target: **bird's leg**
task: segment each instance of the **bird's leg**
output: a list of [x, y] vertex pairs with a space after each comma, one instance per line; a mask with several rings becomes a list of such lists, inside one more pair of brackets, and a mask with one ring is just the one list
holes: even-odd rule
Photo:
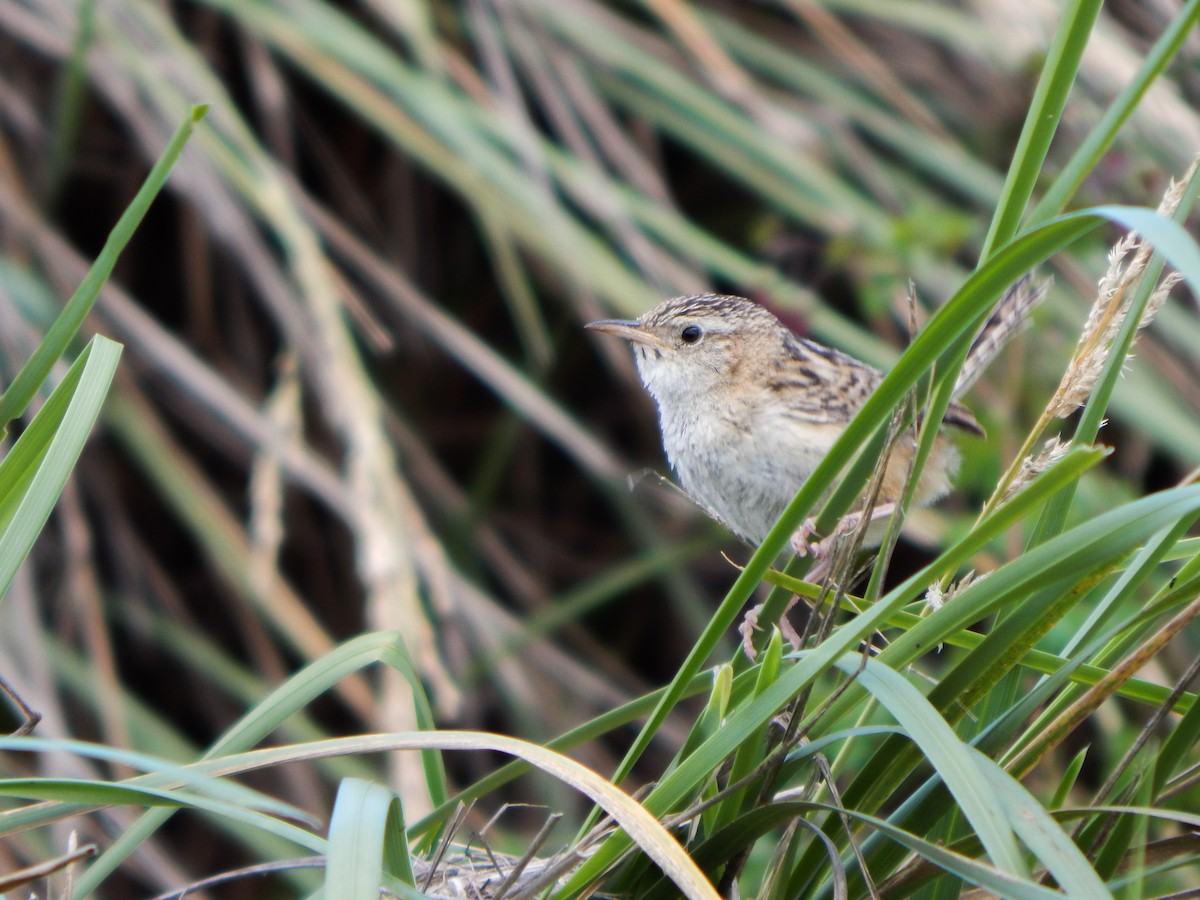
[[[757, 654], [753, 644], [753, 636], [755, 631], [759, 630], [757, 621], [766, 603], [759, 603], [746, 613], [738, 629], [741, 636], [743, 649], [750, 661], [754, 662]], [[788, 619], [788, 614], [800, 598], [794, 594], [780, 617], [778, 624], [782, 637], [794, 650], [798, 651], [802, 649], [802, 640]]]
[[811, 556], [816, 560], [821, 559], [823, 540], [814, 540], [817, 535], [815, 517], [810, 517], [805, 519], [793, 534], [790, 540], [790, 545], [794, 553], [800, 557]]
[[[877, 505], [869, 510], [850, 513], [844, 516], [829, 535], [815, 540], [817, 534], [815, 517], [806, 519], [793, 535], [790, 542], [793, 550], [800, 557], [811, 556], [815, 562], [806, 577], [809, 582], [816, 583], [825, 580], [832, 570], [833, 552], [837, 541], [859, 528], [866, 517], [868, 524], [892, 516], [896, 509], [895, 501]], [[746, 613], [739, 628], [744, 651], [750, 660], [754, 661], [756, 654], [753, 644], [753, 635], [758, 629], [758, 620], [764, 605], [760, 603]], [[802, 641], [788, 619], [788, 613], [800, 598], [794, 595], [777, 623], [783, 637], [798, 652], [802, 647]]]
[[816, 564], [808, 573], [808, 580], [813, 582], [821, 580], [828, 574], [835, 544], [843, 537], [854, 532], [862, 523], [865, 516], [869, 523], [884, 519], [892, 515], [896, 509], [895, 501], [876, 505], [871, 510], [849, 513], [841, 519], [830, 534], [818, 540], [812, 540], [816, 534], [814, 518], [807, 519], [793, 535], [791, 541], [792, 550], [800, 557], [811, 556]]

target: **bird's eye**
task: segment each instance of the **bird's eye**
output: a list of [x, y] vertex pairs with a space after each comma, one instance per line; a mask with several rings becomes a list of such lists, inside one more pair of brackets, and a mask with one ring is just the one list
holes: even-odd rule
[[703, 331], [698, 325], [688, 325], [681, 331], [680, 336], [682, 341], [688, 344], [694, 344], [701, 338]]

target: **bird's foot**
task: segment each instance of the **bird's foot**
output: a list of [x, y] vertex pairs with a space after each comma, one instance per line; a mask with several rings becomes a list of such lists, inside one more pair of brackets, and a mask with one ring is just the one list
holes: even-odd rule
[[834, 550], [838, 541], [844, 537], [853, 533], [862, 525], [864, 518], [870, 523], [887, 518], [895, 512], [896, 505], [893, 501], [873, 507], [870, 511], [851, 512], [842, 517], [830, 534], [823, 537], [817, 538], [815, 518], [808, 518], [793, 535], [791, 539], [791, 547], [798, 557], [811, 557], [815, 564], [808, 574], [808, 580], [814, 582], [822, 580], [829, 574]]
[[811, 517], [804, 520], [804, 521], [790, 539], [790, 544], [793, 551], [799, 557], [811, 556], [815, 560], [821, 560], [829, 548], [827, 544], [828, 539], [820, 539], [817, 534], [815, 518]]
[[[765, 604], [759, 603], [746, 613], [738, 629], [741, 636], [743, 649], [748, 659], [752, 662], [756, 661], [757, 653], [753, 643], [754, 633], [759, 630], [758, 621]], [[788, 614], [798, 601], [799, 596], [793, 596], [788, 605], [780, 617], [778, 624], [783, 639], [796, 651], [802, 649], [802, 640], [788, 619]]]

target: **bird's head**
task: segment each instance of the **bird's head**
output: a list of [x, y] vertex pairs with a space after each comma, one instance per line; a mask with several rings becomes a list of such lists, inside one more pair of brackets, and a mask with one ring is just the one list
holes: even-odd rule
[[684, 402], [702, 398], [707, 391], [728, 386], [736, 380], [746, 365], [779, 352], [780, 340], [788, 333], [777, 318], [764, 308], [744, 298], [711, 293], [681, 297], [666, 301], [634, 320], [606, 320], [589, 323], [586, 328], [624, 338], [631, 343], [640, 375], [647, 389], [660, 404]]

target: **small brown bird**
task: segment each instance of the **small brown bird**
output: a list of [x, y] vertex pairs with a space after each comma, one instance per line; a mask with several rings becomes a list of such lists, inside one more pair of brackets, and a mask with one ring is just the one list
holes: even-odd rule
[[[733, 532], [756, 545], [761, 542], [800, 488], [884, 376], [882, 372], [843, 353], [795, 335], [764, 307], [741, 297], [701, 293], [669, 300], [634, 320], [608, 320], [589, 323], [588, 329], [621, 337], [631, 342], [641, 379], [657, 405], [663, 444], [668, 458], [688, 494]], [[1008, 291], [974, 346], [956, 388], [956, 397], [966, 390], [1045, 293], [1046, 285], [1032, 286], [1028, 276]], [[931, 504], [947, 493], [959, 462], [958, 452], [945, 432], [939, 435], [916, 488], [915, 503]], [[902, 435], [889, 459], [872, 519], [889, 511], [902, 494], [915, 447], [914, 441]], [[968, 409], [954, 402], [946, 414], [945, 425], [980, 435], [983, 430]], [[794, 545], [801, 554], [810, 549], [805, 532]]]

